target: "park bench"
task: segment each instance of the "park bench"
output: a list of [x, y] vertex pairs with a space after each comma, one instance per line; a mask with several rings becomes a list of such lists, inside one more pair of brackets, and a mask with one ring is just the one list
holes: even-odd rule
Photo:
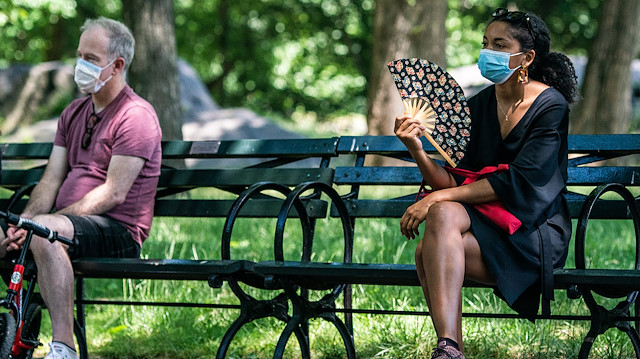
[[[554, 272], [554, 289], [566, 291], [571, 299], [584, 298], [591, 316], [548, 313], [548, 301], [543, 301], [543, 309], [538, 318], [591, 320], [591, 327], [581, 346], [579, 358], [587, 358], [596, 337], [610, 328], [616, 328], [628, 334], [637, 355], [640, 355], [640, 341], [637, 330], [639, 317], [630, 315], [630, 307], [634, 305], [640, 286], [640, 218], [635, 198], [626, 187], [637, 186], [640, 167], [624, 164], [630, 161], [619, 158], [640, 153], [640, 135], [574, 135], [569, 137], [569, 190], [568, 199], [572, 218], [578, 219], [575, 243], [575, 268], [568, 262], [566, 268]], [[281, 353], [294, 329], [307, 326], [310, 319], [322, 318], [333, 323], [342, 337], [347, 357], [356, 358], [351, 317], [352, 313], [395, 314], [429, 314], [423, 313], [352, 308], [351, 285], [419, 286], [415, 265], [387, 263], [352, 263], [354, 233], [358, 231], [357, 220], [365, 218], [400, 218], [407, 207], [414, 202], [422, 177], [402, 143], [393, 136], [344, 136], [339, 139], [337, 165], [335, 169], [333, 187], [348, 189], [339, 202], [334, 201], [330, 215], [345, 221], [345, 210], [351, 230], [345, 230], [345, 243], [344, 260], [340, 262], [284, 261], [280, 260], [257, 263], [253, 269], [265, 276], [269, 282], [279, 282], [291, 299], [294, 315], [281, 335], [276, 350], [277, 355]], [[635, 261], [629, 269], [598, 269], [586, 267], [585, 254], [586, 228], [589, 219], [632, 219], [636, 236]], [[366, 186], [404, 189], [405, 194], [391, 198], [361, 198], [361, 190]], [[614, 308], [608, 309], [598, 303], [594, 294], [610, 298], [623, 298]], [[466, 317], [518, 318], [518, 314], [478, 313], [462, 313]], [[397, 164], [383, 166], [370, 164], [373, 156], [392, 158]], [[319, 300], [310, 300], [307, 291], [316, 289], [333, 291]], [[294, 203], [294, 197], [305, 191], [293, 190], [282, 208], [287, 213], [287, 203]], [[343, 308], [337, 308], [336, 301], [341, 294], [345, 294]], [[597, 165], [600, 161], [618, 159], [618, 163]], [[433, 147], [424, 140], [424, 149], [435, 154]], [[467, 282], [464, 287], [486, 287], [477, 283]], [[283, 226], [287, 216], [281, 215], [278, 226]], [[340, 311], [344, 313], [344, 322], [336, 315]], [[343, 157], [351, 158], [351, 163], [345, 164]], [[618, 193], [612, 200], [609, 192]], [[314, 186], [303, 184], [301, 189]], [[595, 242], [599, 238], [588, 238]]]
[[[155, 217], [185, 217], [226, 218], [224, 234], [212, 233], [212, 240], [222, 240], [220, 259], [170, 259], [160, 258], [126, 259], [85, 258], [73, 261], [76, 283], [76, 331], [81, 357], [87, 358], [84, 305], [105, 304], [184, 306], [240, 309], [240, 314], [223, 337], [217, 356], [223, 358], [233, 338], [244, 324], [258, 318], [273, 317], [288, 321], [287, 298], [281, 294], [269, 299], [256, 300], [237, 283], [243, 282], [262, 289], [265, 280], [253, 270], [254, 261], [230, 258], [230, 242], [235, 220], [240, 217], [263, 218], [277, 218], [284, 198], [293, 186], [311, 180], [331, 184], [334, 169], [329, 168], [330, 159], [336, 155], [337, 138], [318, 139], [246, 140], [212, 141], [168, 141], [162, 143], [163, 163], [169, 162], [171, 166], [163, 165], [156, 196]], [[205, 298], [199, 302], [141, 302], [92, 299], [85, 296], [85, 282], [88, 278], [131, 279], [151, 279], [185, 281], [203, 281], [213, 288], [220, 288], [225, 280], [239, 299], [239, 305], [208, 303]], [[1, 186], [15, 193], [11, 198], [0, 199], [0, 207], [19, 214], [26, 203], [24, 197], [40, 178], [53, 143], [0, 143], [3, 165]], [[327, 217], [328, 203], [312, 195], [296, 203], [292, 216], [304, 219], [305, 236], [310, 236], [314, 219]], [[211, 198], [192, 195], [191, 189], [216, 188], [225, 194]], [[2, 269], [10, 269], [10, 261], [0, 261]]]
[[[225, 280], [239, 299], [240, 305], [205, 303], [136, 303], [141, 304], [200, 306], [240, 309], [240, 314], [222, 339], [217, 357], [224, 357], [231, 341], [242, 325], [254, 319], [271, 316], [287, 323], [278, 341], [273, 357], [281, 357], [290, 335], [295, 334], [304, 358], [309, 358], [309, 319], [322, 318], [333, 322], [343, 339], [347, 358], [356, 356], [351, 319], [352, 313], [409, 314], [429, 314], [425, 312], [402, 313], [395, 311], [352, 308], [351, 286], [356, 284], [406, 286], [419, 286], [414, 265], [390, 263], [353, 263], [353, 239], [359, 218], [399, 218], [414, 200], [421, 177], [403, 145], [393, 136], [345, 136], [327, 139], [163, 142], [163, 159], [178, 161], [173, 167], [163, 166], [156, 203], [155, 216], [227, 218], [221, 238], [222, 251], [220, 259], [189, 260], [171, 259], [82, 259], [73, 262], [77, 283], [78, 327], [84, 339], [84, 304], [137, 304], [129, 301], [102, 301], [83, 297], [84, 278], [164, 279], [205, 281], [212, 287], [220, 287]], [[592, 167], [588, 165], [640, 153], [640, 135], [570, 136], [569, 202], [572, 217], [578, 219], [575, 267], [555, 271], [555, 289], [566, 291], [573, 298], [583, 297], [590, 311], [590, 316], [567, 316], [563, 314], [540, 314], [540, 318], [571, 318], [591, 320], [591, 329], [581, 348], [580, 357], [586, 358], [595, 337], [612, 327], [625, 331], [639, 354], [640, 340], [630, 321], [639, 321], [629, 313], [640, 287], [640, 263], [637, 255], [633, 270], [585, 268], [584, 242], [588, 219], [633, 219], [638, 240], [640, 217], [633, 197], [625, 187], [636, 186], [637, 167], [622, 163]], [[13, 199], [0, 199], [0, 208], [13, 207], [17, 213], [24, 202], [20, 189], [40, 178], [51, 143], [0, 144], [3, 156], [2, 187], [19, 192]], [[258, 262], [230, 258], [228, 245], [235, 219], [240, 216], [277, 218], [273, 258]], [[340, 220], [344, 237], [343, 262], [312, 262], [311, 248], [318, 235], [314, 231], [315, 220], [326, 218]], [[283, 253], [283, 233], [287, 218], [298, 217], [303, 228], [301, 260], [285, 260]], [[382, 186], [407, 192], [392, 198], [362, 198], [361, 189], [366, 186]], [[184, 195], [189, 189], [213, 187], [230, 193], [226, 199], [195, 199]], [[239, 287], [239, 281], [276, 292], [271, 300], [256, 300]], [[605, 309], [596, 302], [592, 293], [623, 299], [614, 309]], [[463, 313], [467, 317], [517, 318], [517, 314], [481, 313]], [[397, 165], [370, 165], [370, 157], [388, 157], [398, 161]], [[318, 300], [310, 300], [309, 292], [318, 289], [330, 292]], [[183, 161], [221, 161], [182, 166]], [[607, 194], [612, 191], [619, 193], [623, 199], [608, 199]], [[12, 162], [33, 164], [27, 168], [13, 168]], [[278, 191], [285, 198], [275, 198], [264, 190]], [[340, 309], [335, 302], [342, 296], [345, 302]], [[435, 154], [434, 149], [425, 141], [425, 150]], [[464, 286], [485, 287], [470, 281]], [[344, 312], [344, 321], [338, 317]]]

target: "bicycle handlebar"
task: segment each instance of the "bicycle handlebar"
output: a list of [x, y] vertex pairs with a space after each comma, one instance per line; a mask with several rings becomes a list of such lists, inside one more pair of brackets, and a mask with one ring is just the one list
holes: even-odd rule
[[61, 236], [55, 231], [50, 230], [50, 229], [39, 224], [29, 219], [21, 217], [13, 213], [0, 211], [0, 216], [6, 219], [8, 223], [14, 225], [19, 228], [32, 231], [36, 235], [45, 238], [51, 242], [59, 241], [70, 246], [74, 246], [76, 242]]

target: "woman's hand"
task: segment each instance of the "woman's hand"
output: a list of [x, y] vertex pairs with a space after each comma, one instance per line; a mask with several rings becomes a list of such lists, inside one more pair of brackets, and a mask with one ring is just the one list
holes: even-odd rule
[[426, 218], [430, 207], [441, 200], [442, 191], [435, 191], [416, 202], [407, 208], [400, 221], [401, 232], [403, 236], [410, 240], [415, 238], [419, 233], [419, 226]]
[[422, 133], [426, 128], [421, 125], [420, 121], [414, 119], [408, 115], [402, 115], [395, 118], [394, 131], [396, 135], [403, 143], [409, 151], [422, 150], [422, 143], [420, 139]]

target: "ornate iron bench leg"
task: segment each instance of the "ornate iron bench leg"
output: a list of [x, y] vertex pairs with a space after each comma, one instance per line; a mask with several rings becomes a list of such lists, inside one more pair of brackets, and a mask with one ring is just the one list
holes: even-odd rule
[[310, 355], [309, 340], [301, 325], [305, 319], [303, 315], [299, 314], [294, 314], [287, 323], [279, 338], [273, 357], [275, 359], [279, 359], [283, 357], [286, 345], [292, 333], [295, 333], [301, 348], [302, 358], [306, 359], [310, 359]]
[[331, 312], [332, 313], [326, 313], [320, 316], [326, 320], [332, 322], [342, 337], [346, 352], [348, 358], [356, 359], [356, 351], [351, 332], [347, 326], [335, 313]]
[[585, 301], [591, 312], [591, 326], [589, 331], [585, 337], [581, 346], [578, 358], [583, 359], [587, 359], [594, 342], [599, 335], [604, 333], [611, 328], [616, 328], [629, 336], [635, 351], [636, 357], [640, 358], [640, 337], [635, 329], [629, 320], [624, 319], [630, 317], [630, 312], [629, 308], [634, 302], [629, 300], [635, 300], [635, 296], [619, 303], [616, 307], [610, 310], [596, 303], [589, 292], [585, 297]]
[[[352, 321], [349, 312], [345, 316], [349, 328], [335, 313], [335, 301], [342, 292], [345, 296], [345, 307], [349, 310], [351, 301], [351, 289], [345, 290], [346, 285], [342, 284], [331, 288], [324, 288], [332, 291], [318, 301], [309, 301], [306, 294], [297, 295], [297, 285], [281, 277], [280, 282], [293, 306], [294, 317], [280, 337], [278, 344], [279, 350], [283, 350], [290, 335], [294, 328], [308, 325], [309, 319], [320, 317], [334, 324], [343, 339], [348, 358], [357, 358], [352, 334]], [[311, 181], [299, 184], [287, 197], [282, 206], [278, 218], [274, 245], [276, 261], [284, 261], [283, 241], [285, 224], [293, 205], [297, 208], [299, 214], [304, 213], [304, 208], [300, 208], [299, 204], [302, 194], [308, 191], [313, 191], [315, 196], [323, 193], [330, 197], [340, 216], [344, 237], [344, 250], [343, 263], [352, 263], [353, 247], [353, 227], [345, 204], [341, 197], [331, 186], [324, 183]], [[313, 227], [303, 221], [303, 249], [302, 262], [311, 262], [311, 252], [314, 233], [313, 229], [305, 230], [305, 227]], [[302, 292], [309, 290], [304, 285], [300, 288]]]
[[84, 303], [82, 302], [84, 298], [84, 278], [77, 278], [76, 283], [76, 298], [78, 302], [76, 306], [76, 318], [74, 321], [74, 332], [78, 343], [80, 358], [83, 359], [88, 359], [88, 351], [86, 339], [86, 327], [85, 316]]
[[[581, 346], [579, 357], [586, 359], [597, 336], [604, 333], [609, 329], [614, 327], [626, 333], [633, 344], [636, 356], [640, 358], [640, 338], [637, 330], [630, 324], [630, 308], [636, 304], [639, 291], [630, 291], [608, 286], [604, 283], [596, 283], [591, 285], [578, 285], [577, 287], [591, 313], [591, 327]], [[634, 264], [634, 270], [640, 270], [640, 211], [634, 196], [624, 185], [616, 183], [608, 183], [597, 187], [589, 194], [583, 204], [576, 228], [575, 243], [575, 261], [577, 269], [586, 269], [585, 245], [588, 221], [595, 205], [602, 195], [608, 192], [614, 192], [621, 196], [626, 203], [630, 216], [633, 221], [636, 244], [636, 254]], [[593, 295], [595, 293], [608, 298], [621, 298], [626, 296], [625, 300], [618, 303], [616, 307], [608, 309], [598, 304]]]
[[[289, 320], [279, 339], [273, 359], [281, 358], [287, 343], [292, 333], [298, 330], [302, 332], [302, 325], [313, 318], [321, 318], [332, 323], [337, 329], [343, 340], [347, 358], [352, 359], [356, 359], [356, 354], [355, 347], [351, 333], [345, 324], [335, 313], [335, 293], [327, 295], [318, 301], [310, 301], [303, 296], [296, 295], [294, 286], [284, 280], [281, 280], [290, 300], [292, 303], [294, 315]], [[308, 336], [306, 336], [306, 343], [309, 342]], [[303, 350], [303, 357], [308, 358], [305, 354]], [[307, 346], [307, 354], [310, 350]]]
[[[222, 339], [216, 355], [216, 359], [221, 359], [225, 358], [229, 347], [236, 334], [244, 325], [257, 319], [272, 317], [287, 323], [292, 322], [291, 318], [288, 314], [288, 302], [287, 297], [283, 292], [271, 300], [258, 300], [245, 293], [235, 281], [229, 281], [229, 284], [241, 303], [241, 313], [228, 329]], [[305, 359], [310, 359], [310, 351], [308, 345], [308, 339], [300, 327], [295, 327], [294, 331], [298, 340], [302, 353], [302, 357]], [[274, 357], [282, 357], [282, 354], [279, 356], [274, 355]]]
[[619, 326], [618, 329], [626, 333], [629, 337], [632, 343], [636, 357], [636, 358], [640, 358], [640, 337], [638, 334], [636, 329], [628, 322], [624, 322], [624, 326]]

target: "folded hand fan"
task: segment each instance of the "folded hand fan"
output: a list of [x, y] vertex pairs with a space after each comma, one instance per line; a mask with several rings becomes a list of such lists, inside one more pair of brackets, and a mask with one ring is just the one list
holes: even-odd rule
[[421, 122], [427, 128], [423, 133], [428, 140], [452, 167], [456, 167], [457, 163], [463, 158], [469, 140], [471, 123], [470, 112], [462, 89], [451, 75], [437, 65], [426, 60], [415, 58], [392, 61], [387, 64], [404, 104], [405, 112]]

